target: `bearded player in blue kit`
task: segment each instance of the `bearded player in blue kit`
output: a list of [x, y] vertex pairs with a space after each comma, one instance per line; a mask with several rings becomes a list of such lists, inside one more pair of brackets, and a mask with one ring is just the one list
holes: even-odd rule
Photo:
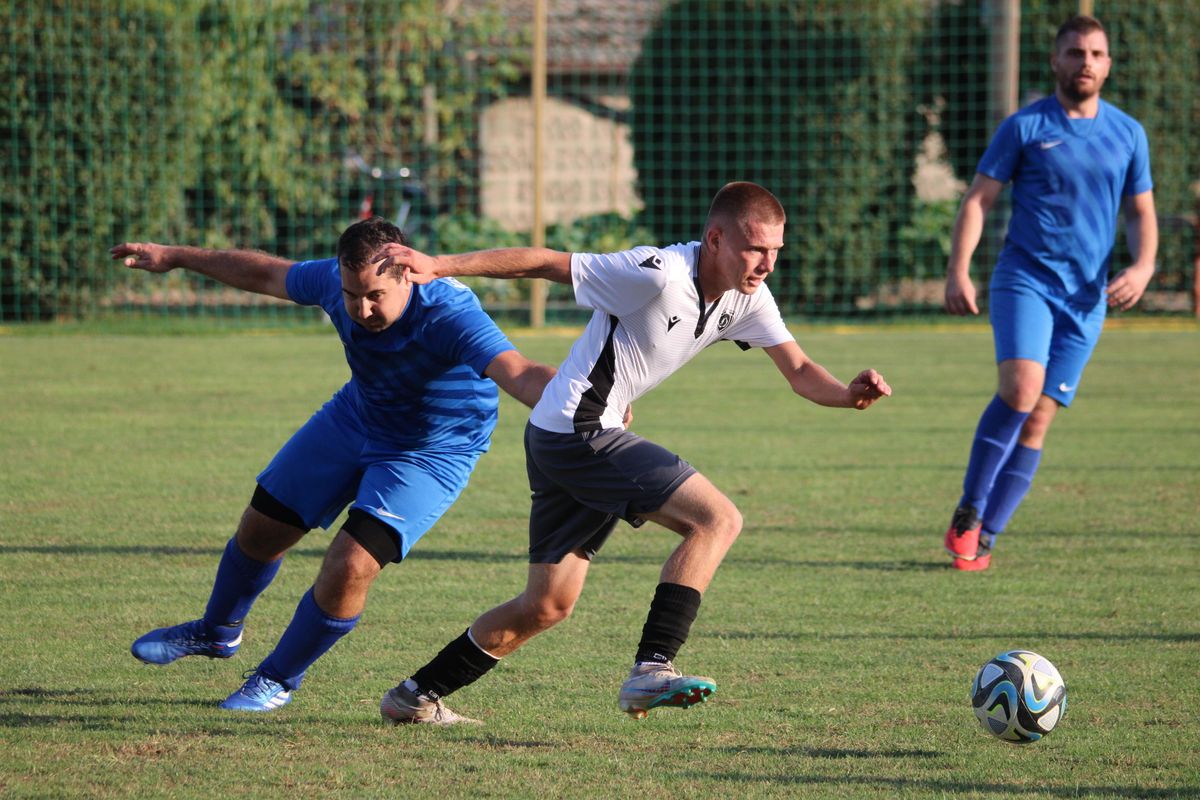
[[455, 280], [420, 286], [397, 279], [374, 263], [374, 254], [387, 243], [408, 244], [399, 228], [377, 217], [350, 225], [339, 238], [336, 258], [296, 263], [253, 250], [218, 251], [144, 243], [119, 244], [110, 253], [129, 267], [160, 274], [181, 267], [241, 289], [324, 309], [342, 341], [352, 378], [290, 438], [258, 478], [256, 490], [222, 556], [203, 618], [147, 633], [132, 644], [132, 655], [146, 663], [165, 665], [185, 656], [232, 657], [241, 645], [244, 622], [254, 602], [277, 574], [284, 554], [314, 526], [329, 527], [349, 503], [348, 518], [331, 543], [312, 588], [302, 598], [278, 645], [220, 706], [232, 710], [270, 711], [288, 703], [311, 665], [359, 622], [369, 587], [387, 563], [399, 562], [459, 497], [479, 456], [487, 450], [498, 412], [497, 386], [532, 408], [555, 369], [524, 358], [484, 312], [471, 290]]
[[[1005, 243], [991, 279], [989, 312], [998, 366], [998, 392], [980, 417], [963, 482], [963, 494], [943, 540], [957, 570], [987, 570], [995, 540], [1026, 495], [1039, 465], [1044, 439], [1059, 407], [1071, 405], [1102, 328], [1107, 307], [1128, 310], [1140, 299], [1154, 271], [1158, 234], [1146, 134], [1138, 121], [1098, 96], [1111, 68], [1107, 36], [1098, 19], [1076, 15], [1058, 29], [1051, 64], [1056, 80], [1055, 93], [1022, 109], [1002, 122], [980, 161], [976, 175], [963, 200], [955, 225], [945, 291], [946, 310], [955, 315], [978, 314], [975, 290], [969, 276], [970, 259], [981, 237], [984, 220], [1006, 183], [1011, 181], [1013, 209]], [[1118, 211], [1124, 211], [1131, 264], [1109, 280]]]

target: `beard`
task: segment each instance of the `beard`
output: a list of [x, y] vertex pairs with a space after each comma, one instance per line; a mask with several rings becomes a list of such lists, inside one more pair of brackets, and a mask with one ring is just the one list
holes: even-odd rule
[[1079, 103], [1097, 96], [1103, 83], [1101, 79], [1093, 78], [1092, 84], [1090, 89], [1081, 89], [1075, 83], [1075, 75], [1065, 76], [1058, 79], [1058, 86], [1063, 95], [1072, 102]]

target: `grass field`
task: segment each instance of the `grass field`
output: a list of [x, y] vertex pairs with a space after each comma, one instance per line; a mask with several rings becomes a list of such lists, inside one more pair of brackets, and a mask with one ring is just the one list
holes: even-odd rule
[[[729, 346], [715, 347], [636, 406], [635, 428], [687, 457], [740, 505], [747, 525], [708, 593], [679, 665], [716, 679], [720, 688], [708, 705], [633, 722], [614, 708], [659, 572], [675, 538], [661, 529], [620, 527], [597, 561], [575, 615], [451, 699], [450, 706], [486, 722], [481, 728], [435, 730], [386, 727], [377, 716], [378, 699], [483, 611], [523, 586], [527, 495], [520, 442], [524, 411], [505, 397], [495, 442], [460, 501], [403, 565], [384, 571], [358, 628], [314, 667], [291, 705], [269, 716], [235, 715], [215, 707], [270, 650], [316, 571], [329, 535], [315, 530], [292, 554], [254, 610], [241, 653], [232, 661], [189, 660], [164, 668], [141, 667], [127, 652], [131, 641], [149, 628], [194, 618], [202, 612], [217, 560], [251, 492], [257, 472], [285, 439], [347, 376], [333, 334], [0, 336], [0, 796], [25, 797], [438, 797], [443, 798], [758, 797], [1200, 797], [1200, 402], [1200, 331], [1186, 324], [1177, 330], [1110, 329], [1102, 340], [1073, 408], [1059, 416], [1034, 487], [984, 574], [955, 574], [941, 551], [941, 535], [957, 497], [971, 432], [995, 381], [986, 327], [800, 330], [801, 345], [843, 379], [870, 365], [886, 374], [896, 395], [865, 413], [823, 409], [792, 397], [766, 357]], [[979, 729], [966, 698], [973, 673], [991, 655], [1016, 647], [1036, 650], [1055, 662], [1068, 683], [1069, 713], [1051, 737], [1027, 748], [999, 743]], [[554, 362], [566, 354], [569, 336], [544, 334], [515, 337], [527, 354]]]

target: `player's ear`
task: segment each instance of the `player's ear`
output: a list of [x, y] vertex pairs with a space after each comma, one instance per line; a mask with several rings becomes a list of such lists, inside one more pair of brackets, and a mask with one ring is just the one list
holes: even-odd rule
[[718, 224], [714, 223], [706, 227], [704, 233], [704, 244], [708, 246], [710, 250], [715, 252], [720, 246], [722, 236], [722, 232]]

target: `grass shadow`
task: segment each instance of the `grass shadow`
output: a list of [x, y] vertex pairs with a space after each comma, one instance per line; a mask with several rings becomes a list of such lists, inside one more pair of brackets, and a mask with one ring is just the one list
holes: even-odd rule
[[1006, 637], [1016, 640], [1041, 640], [1046, 639], [1076, 641], [1117, 642], [1130, 642], [1149, 641], [1169, 643], [1189, 643], [1200, 642], [1200, 634], [1186, 633], [1158, 633], [1052, 632], [1048, 631], [1015, 633], [1002, 631], [992, 631], [980, 633], [923, 633], [919, 634], [888, 632], [864, 633], [795, 633], [739, 631], [719, 631], [710, 630], [694, 633], [697, 638], [710, 638], [736, 640], [788, 640], [803, 641], [858, 640], [959, 641], [968, 640], [992, 641], [999, 637]]
[[922, 749], [906, 749], [868, 750], [853, 748], [780, 747], [759, 746], [749, 747], [734, 747], [714, 748], [719, 752], [723, 752], [729, 755], [752, 754], [780, 757], [799, 756], [831, 760], [852, 759], [895, 758], [933, 758], [945, 756], [947, 753]]
[[744, 772], [704, 773], [689, 771], [676, 774], [679, 778], [687, 780], [705, 780], [747, 785], [760, 784], [795, 786], [830, 786], [835, 793], [851, 784], [895, 795], [919, 791], [930, 792], [941, 795], [956, 794], [969, 794], [973, 796], [1020, 796], [1034, 792], [1039, 795], [1076, 798], [1096, 796], [1130, 798], [1194, 798], [1200, 795], [1200, 786], [1149, 788], [1098, 784], [1092, 785], [1052, 786], [1040, 782], [1036, 785], [974, 782], [966, 781], [909, 779], [839, 775], [829, 776], [802, 774], [783, 776], [755, 774]]
[[[224, 552], [224, 546], [218, 547], [171, 546], [163, 545], [101, 545], [79, 544], [47, 545], [24, 545], [0, 544], [0, 554], [21, 554], [80, 556], [137, 556], [141, 555], [160, 556], [206, 556], [218, 560]], [[288, 551], [288, 556], [311, 557], [324, 557], [325, 548], [295, 547]]]

